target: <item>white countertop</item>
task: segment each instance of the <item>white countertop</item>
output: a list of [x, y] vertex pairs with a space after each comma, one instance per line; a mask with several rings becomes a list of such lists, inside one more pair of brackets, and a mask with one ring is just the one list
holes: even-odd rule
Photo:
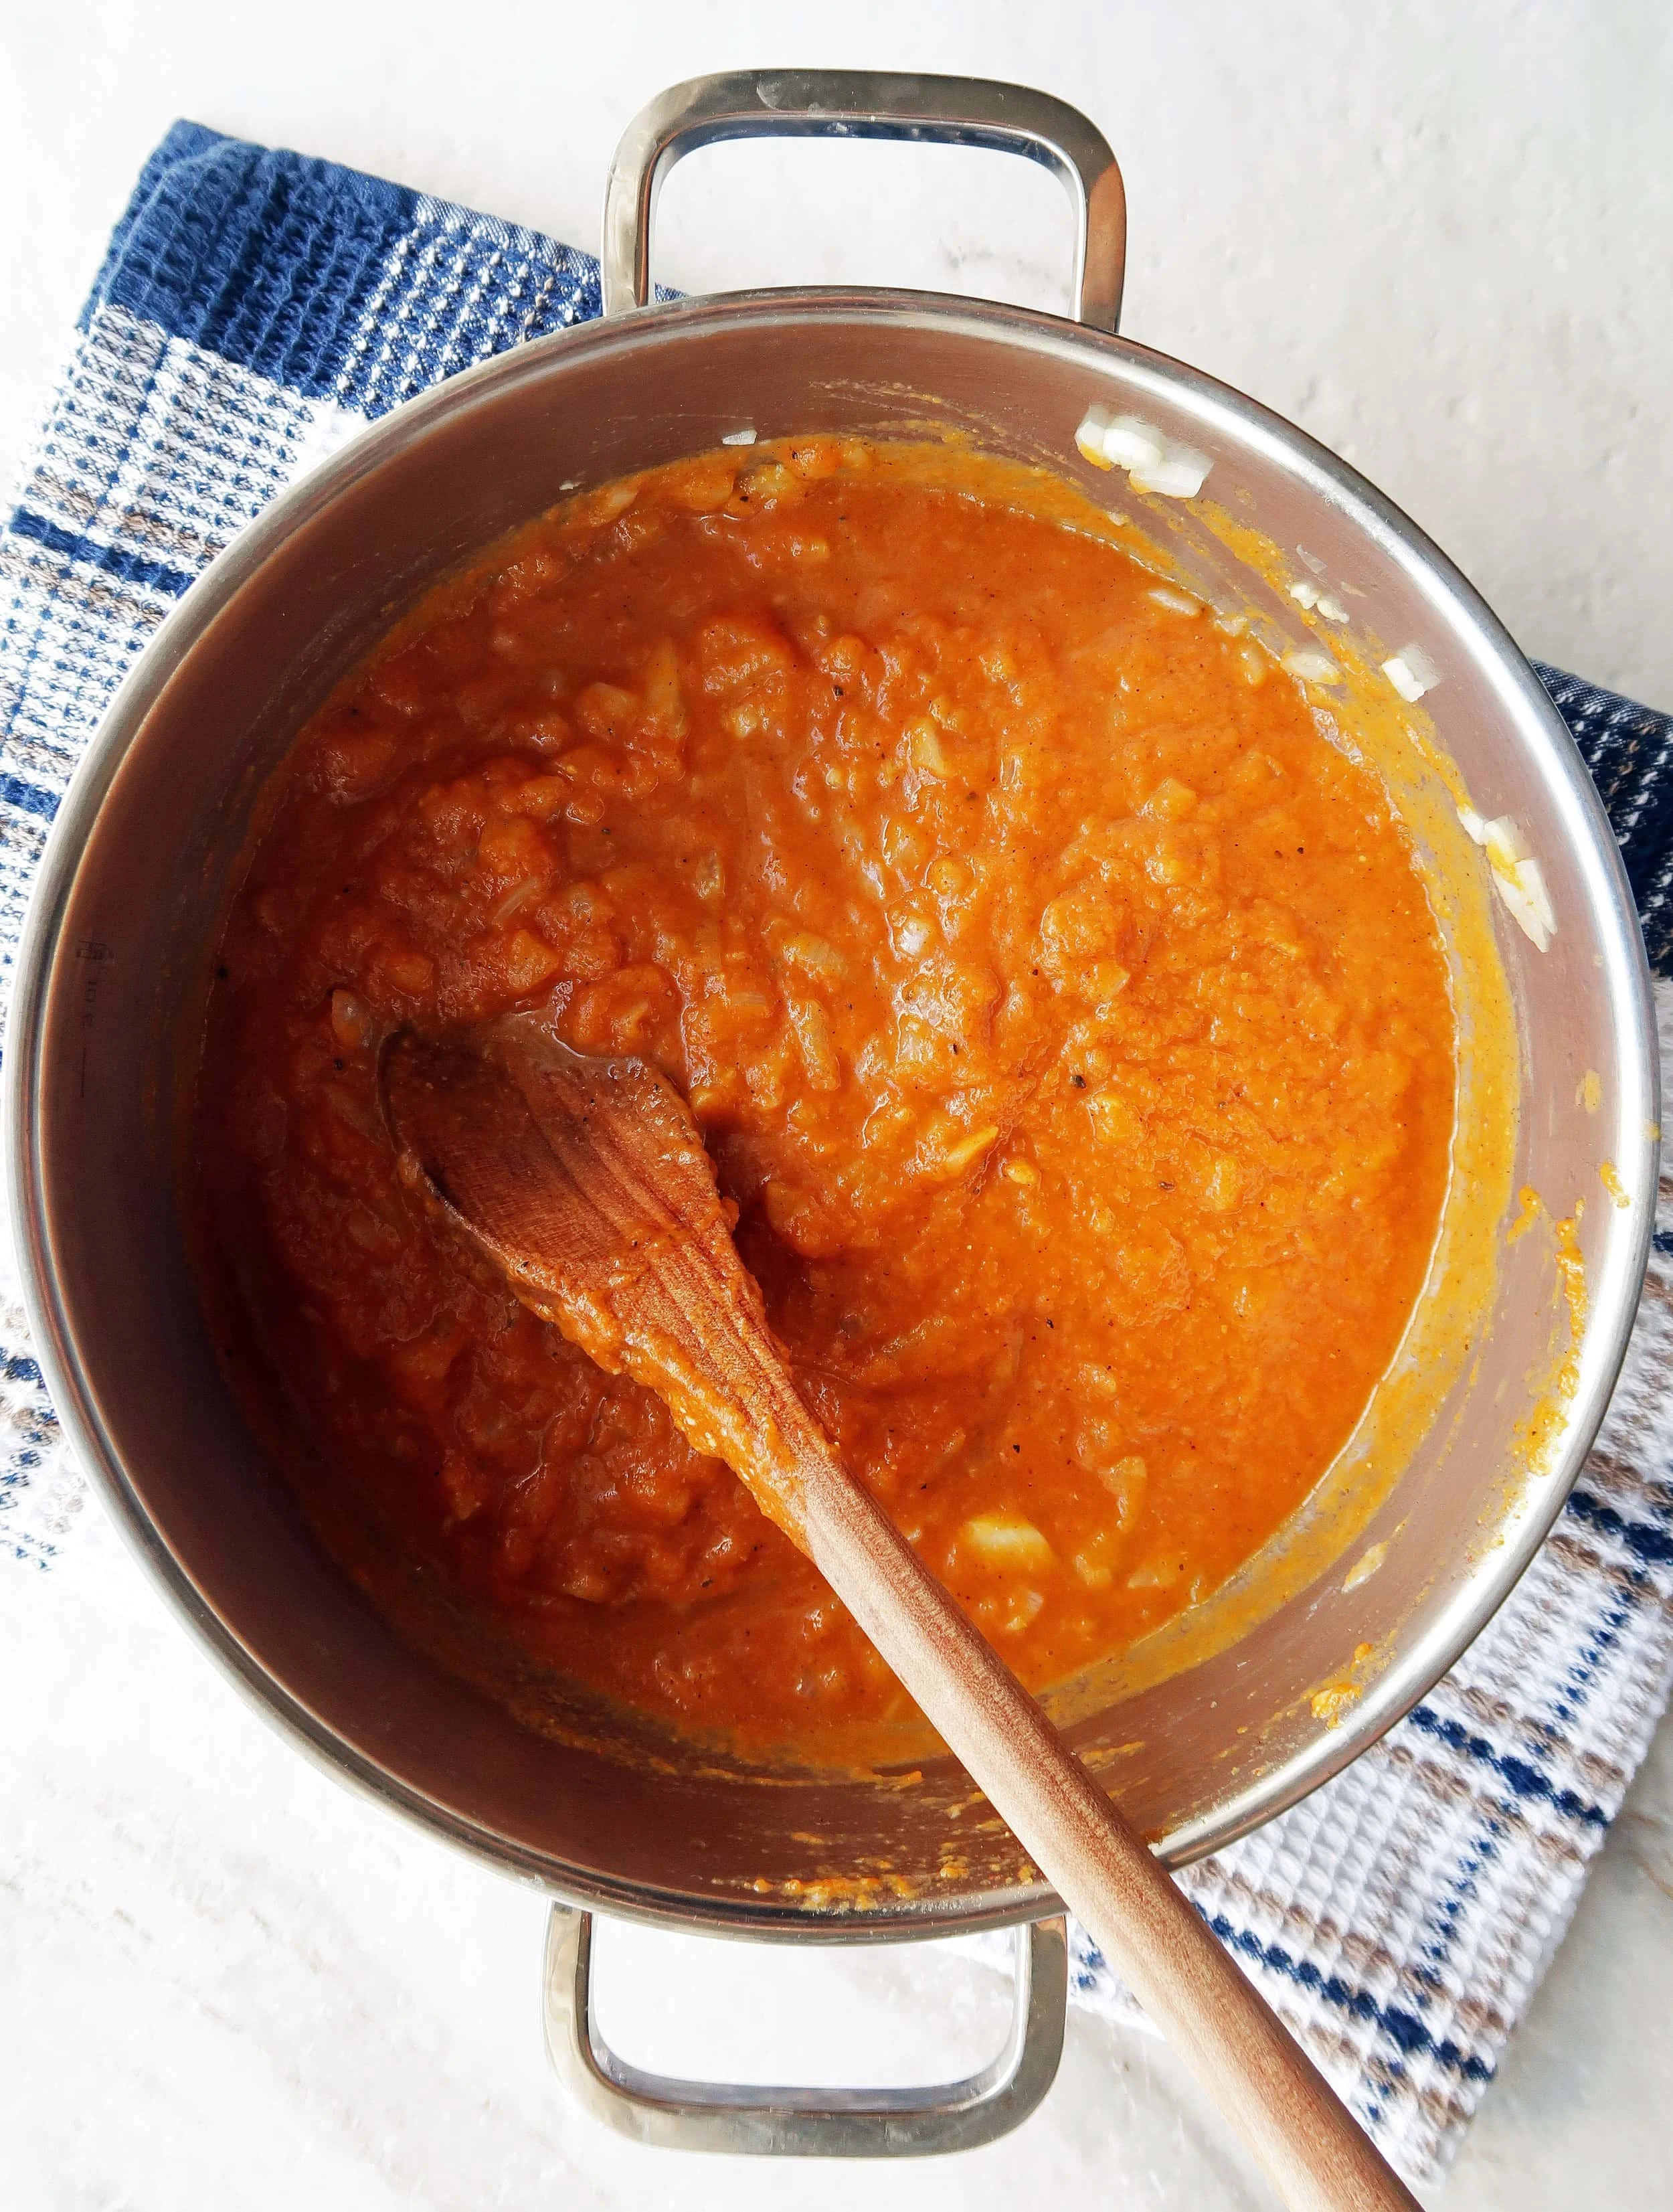
[[[1126, 331], [1252, 391], [1355, 460], [1458, 558], [1529, 649], [1664, 707], [1672, 705], [1673, 393], [1673, 45], [1664, 10], [1633, 0], [1382, 5], [953, 5], [646, 4], [571, 12], [518, 0], [471, 11], [433, 0], [301, 0], [248, 15], [203, 0], [52, 8], [19, 2], [0, 20], [0, 466], [14, 464], [135, 172], [173, 116], [347, 161], [591, 245], [604, 164], [633, 108], [681, 76], [751, 62], [865, 64], [1017, 76], [1076, 100], [1107, 132], [1124, 163], [1132, 216]], [[0, 2203], [18, 2212], [590, 2208], [899, 2205], [925, 2212], [1064, 2202], [1220, 2212], [1268, 2201], [1157, 2042], [1076, 2017], [1058, 2087], [1015, 2137], [950, 2161], [861, 2168], [688, 2159], [624, 2144], [565, 2106], [539, 2048], [540, 1899], [340, 1790], [260, 1724], [96, 1518], [63, 1571], [33, 1576], [0, 1564]], [[1673, 1739], [1666, 1729], [1443, 2196], [1449, 2212], [1673, 2205], [1666, 2082], [1673, 2068]], [[996, 156], [817, 145], [720, 150], [684, 168], [666, 195], [658, 267], [680, 285], [850, 276], [973, 289], [1061, 306], [1067, 222], [1050, 179]], [[933, 1950], [814, 1959], [626, 1935], [600, 1948], [605, 2027], [632, 2057], [694, 2071], [915, 2079], [961, 2069], [997, 2044], [1005, 1996], [987, 1968]]]

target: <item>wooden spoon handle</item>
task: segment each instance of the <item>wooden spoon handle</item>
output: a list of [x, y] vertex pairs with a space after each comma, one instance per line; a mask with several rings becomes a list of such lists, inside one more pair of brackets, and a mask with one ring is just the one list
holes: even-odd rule
[[800, 1433], [784, 1437], [795, 1461], [807, 1548], [827, 1581], [1057, 1891], [1234, 2124], [1295, 2212], [1409, 2212], [1417, 2203], [1153, 1855], [1071, 1753], [1039, 1706], [866, 1492], [842, 1468], [810, 1418]]
[[585, 1062], [524, 1021], [500, 1024], [486, 1053], [398, 1039], [385, 1054], [383, 1085], [404, 1164], [505, 1271], [518, 1294], [612, 1372], [625, 1369], [662, 1397], [697, 1449], [725, 1459], [767, 1513], [801, 1544], [997, 1810], [1235, 2125], [1295, 2212], [1415, 2212], [1415, 2202], [1030, 1696], [835, 1454], [800, 1396], [733, 1243], [700, 1136], [687, 1107], [645, 1062]]

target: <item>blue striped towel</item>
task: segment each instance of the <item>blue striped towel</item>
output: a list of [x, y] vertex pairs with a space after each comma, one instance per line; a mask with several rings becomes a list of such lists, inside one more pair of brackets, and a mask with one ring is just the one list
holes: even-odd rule
[[[599, 313], [597, 265], [573, 248], [385, 182], [179, 125], [149, 163], [115, 234], [0, 544], [0, 962], [9, 970], [31, 877], [69, 776], [119, 681], [155, 626], [208, 561], [284, 486], [357, 428], [451, 372]], [[1556, 1528], [1512, 1598], [1452, 1674], [1384, 1741], [1302, 1805], [1182, 1877], [1200, 1907], [1394, 2159], [1418, 2179], [1445, 2167], [1553, 1953], [1667, 1697], [1673, 1651], [1673, 1182], [1664, 1175], [1656, 1256], [1628, 1364], [1601, 1440]], [[1542, 667], [1609, 806], [1658, 968], [1673, 974], [1673, 720]], [[0, 1292], [0, 1553], [35, 1571], [70, 1569], [85, 1492], [64, 1452], [20, 1315], [9, 1261]], [[1127, 2003], [1100, 1958], [1079, 1943], [1076, 1993], [1106, 2012]]]

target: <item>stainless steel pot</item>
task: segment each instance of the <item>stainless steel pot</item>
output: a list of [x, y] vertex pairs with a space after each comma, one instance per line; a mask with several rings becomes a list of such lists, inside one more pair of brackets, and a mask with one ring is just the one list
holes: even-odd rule
[[[609, 185], [603, 319], [465, 373], [386, 418], [276, 503], [218, 560], [155, 636], [89, 751], [51, 840], [21, 947], [6, 1076], [10, 1188], [37, 1346], [67, 1433], [178, 1606], [264, 1710], [343, 1778], [556, 1896], [546, 1987], [554, 2057], [595, 2110], [643, 2139], [739, 2148], [891, 2152], [969, 2145], [1015, 2124], [1050, 2084], [1062, 2033], [1064, 1948], [1052, 1897], [977, 1851], [969, 1875], [846, 1915], [814, 1909], [787, 1887], [836, 1868], [935, 1869], [949, 1816], [945, 1790], [650, 1771], [536, 1734], [403, 1644], [324, 1554], [222, 1385], [185, 1260], [177, 1187], [176, 1105], [194, 1060], [203, 978], [257, 793], [313, 706], [426, 584], [565, 490], [708, 447], [734, 432], [968, 423], [989, 449], [1057, 462], [1097, 489], [1072, 441], [1089, 403], [1136, 416], [1211, 459], [1216, 497], [1280, 546], [1304, 546], [1355, 586], [1354, 628], [1423, 647], [1440, 679], [1424, 704], [1484, 813], [1514, 815], [1543, 863], [1561, 926], [1548, 952], [1503, 931], [1523, 1061], [1516, 1179], [1552, 1193], [1597, 1189], [1599, 1158], [1615, 1162], [1631, 1203], [1590, 1206], [1580, 1228], [1590, 1302], [1578, 1362], [1543, 1465], [1528, 1474], [1515, 1431], [1530, 1409], [1530, 1346], [1550, 1328], [1551, 1279], [1529, 1238], [1504, 1255], [1489, 1336], [1364, 1536], [1388, 1546], [1382, 1571], [1350, 1593], [1328, 1571], [1227, 1650], [1078, 1724], [1083, 1750], [1138, 1743], [1120, 1768], [1124, 1806], [1173, 1863], [1221, 1845], [1303, 1796], [1379, 1735], [1437, 1679], [1501, 1602], [1551, 1522], [1599, 1422], [1628, 1336], [1652, 1221], [1658, 1088], [1652, 1005], [1638, 927], [1607, 821], [1564, 726], [1501, 626], [1440, 552], [1355, 472], [1286, 422], [1206, 376], [1115, 336], [1125, 228], [1120, 178], [1105, 142], [1072, 109], [1016, 88], [942, 79], [765, 74], [705, 80], [664, 95], [628, 131]], [[757, 292], [647, 307], [652, 205], [667, 166], [707, 139], [767, 132], [843, 132], [1009, 148], [1052, 164], [1077, 204], [1079, 324], [987, 303], [890, 291]], [[603, 2050], [587, 2011], [588, 1907], [700, 1929], [842, 1942], [1012, 1925], [1023, 1934], [1017, 2027], [1009, 2050], [973, 2081], [936, 2092], [755, 2092], [649, 2081]], [[1364, 1641], [1388, 1657], [1359, 1704], [1333, 1727], [1314, 1717], [1306, 1694]], [[1226, 557], [1182, 507], [1175, 551], [1185, 574]], [[1590, 1121], [1571, 1109], [1587, 1070], [1601, 1076], [1603, 1107]]]

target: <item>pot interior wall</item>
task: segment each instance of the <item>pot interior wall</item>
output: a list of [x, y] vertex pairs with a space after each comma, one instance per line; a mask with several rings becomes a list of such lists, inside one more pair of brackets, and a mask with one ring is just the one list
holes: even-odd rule
[[[192, 601], [119, 717], [136, 725], [106, 789], [94, 774], [65, 811], [64, 846], [87, 839], [40, 984], [37, 1158], [52, 1364], [83, 1378], [78, 1423], [172, 1581], [249, 1681], [327, 1755], [409, 1809], [572, 1894], [760, 1929], [808, 1922], [778, 1887], [843, 1870], [931, 1871], [954, 1837], [970, 1870], [919, 1899], [882, 1899], [863, 1925], [878, 1935], [1042, 1909], [1005, 1838], [949, 1828], [950, 1771], [910, 1789], [647, 1771], [537, 1735], [404, 1646], [325, 1558], [226, 1395], [185, 1262], [174, 1188], [173, 1112], [229, 872], [260, 783], [316, 702], [427, 582], [582, 483], [706, 448], [728, 432], [963, 424], [990, 450], [1052, 462], [1107, 500], [1127, 488], [1078, 461], [1072, 434], [1090, 400], [1134, 411], [1215, 456], [1214, 495], [1281, 546], [1306, 546], [1355, 587], [1355, 626], [1391, 642], [1421, 640], [1445, 677], [1426, 707], [1485, 813], [1514, 812], [1543, 862], [1561, 927], [1546, 956], [1507, 929], [1502, 949], [1518, 1005], [1524, 1104], [1516, 1176], [1567, 1207], [1579, 1193], [1592, 1322], [1559, 1448], [1544, 1477], [1527, 1481], [1512, 1431], [1526, 1413], [1531, 1350], [1549, 1337], [1552, 1277], [1531, 1237], [1506, 1255], [1492, 1337], [1362, 1542], [1389, 1545], [1382, 1571], [1349, 1593], [1339, 1566], [1227, 1652], [1078, 1725], [1082, 1746], [1109, 1753], [1127, 1810], [1178, 1856], [1208, 1846], [1302, 1791], [1428, 1684], [1538, 1537], [1606, 1393], [1641, 1256], [1654, 1080], [1643, 1047], [1644, 985], [1597, 804], [1548, 706], [1464, 589], [1439, 580], [1388, 514], [1355, 495], [1329, 462], [1219, 388], [1137, 349], [1010, 312], [819, 295], [711, 303], [534, 346], [414, 405], [251, 533]], [[1332, 1732], [1308, 1698], [1365, 1642], [1390, 1656], [1361, 1713]], [[1219, 543], [1185, 522], [1177, 555], [1188, 574], [1226, 563]], [[1629, 1213], [1605, 1202], [1597, 1163], [1609, 1157], [1635, 1197]], [[1603, 1075], [1603, 1108], [1585, 1122], [1571, 1108], [1586, 1070]]]

